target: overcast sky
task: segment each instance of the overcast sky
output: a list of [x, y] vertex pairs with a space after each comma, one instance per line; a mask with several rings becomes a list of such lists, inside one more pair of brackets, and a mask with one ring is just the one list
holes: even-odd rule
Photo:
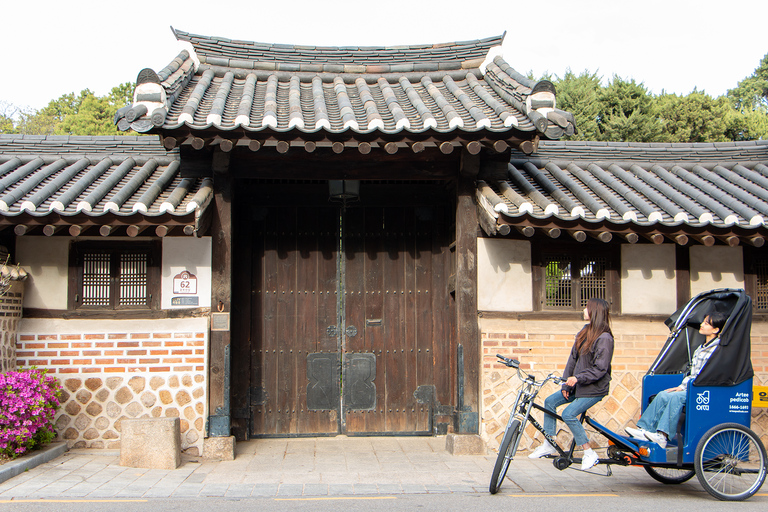
[[596, 72], [606, 80], [615, 75], [643, 82], [654, 93], [665, 91], [686, 95], [696, 87], [716, 97], [752, 73], [768, 50], [768, 0], [695, 1], [557, 0], [459, 0], [378, 0], [288, 0], [264, 2], [260, 0], [184, 0], [173, 2], [134, 0], [115, 2], [111, 0], [4, 0], [0, 12], [0, 45], [3, 63], [0, 69], [0, 101], [39, 109], [63, 94], [89, 88], [101, 96], [121, 82], [134, 82], [139, 71], [146, 66], [159, 71], [181, 51], [169, 27], [193, 33], [269, 43], [345, 46], [376, 46], [448, 42], [483, 38], [507, 32], [503, 47], [505, 60], [522, 73], [563, 75], [566, 70]]

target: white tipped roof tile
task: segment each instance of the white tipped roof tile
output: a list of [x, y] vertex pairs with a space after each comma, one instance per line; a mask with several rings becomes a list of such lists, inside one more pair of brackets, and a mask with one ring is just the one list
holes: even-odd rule
[[[514, 71], [500, 56], [496, 56], [489, 72], [484, 74], [479, 69], [491, 49], [501, 44], [503, 36], [453, 43], [391, 47], [319, 47], [267, 44], [196, 35], [174, 30], [177, 39], [191, 44], [192, 49], [183, 51], [167, 66], [157, 73], [155, 82], [134, 104], [138, 118], [132, 122], [116, 118], [119, 128], [145, 132], [155, 129], [234, 130], [314, 133], [320, 131], [394, 134], [403, 132], [418, 133], [431, 130], [441, 133], [483, 131], [505, 133], [511, 131], [539, 133], [544, 137], [557, 138], [573, 131], [573, 116], [555, 117], [565, 128], [548, 119], [547, 113], [554, 108], [554, 101], [534, 107], [528, 97], [541, 91], [554, 92], [554, 87], [547, 81], [535, 82]], [[138, 108], [141, 101], [150, 101], [147, 113]]]
[[[159, 217], [163, 214], [162, 205], [170, 200], [178, 207], [169, 214], [179, 218], [190, 214], [186, 209], [203, 185], [204, 179], [184, 179], [179, 174], [179, 150], [168, 152], [155, 137], [141, 136], [74, 137], [10, 135], [0, 135], [0, 198], [8, 207], [0, 215], [4, 217], [15, 217], [23, 214], [38, 217], [54, 214], [66, 217], [85, 212], [92, 217], [105, 216], [129, 216], [140, 210], [145, 217]], [[206, 205], [199, 196], [193, 214], [199, 216]], [[153, 198], [137, 209], [140, 199], [150, 197], [146, 193], [150, 188]]]
[[700, 144], [659, 144], [568, 141], [541, 141], [537, 153], [527, 155], [513, 149], [508, 171], [503, 178], [496, 170], [481, 174], [506, 202], [510, 218], [529, 216], [544, 220], [554, 211], [550, 205], [558, 205], [556, 218], [566, 221], [575, 219], [572, 212], [582, 210], [584, 221], [597, 223], [605, 220], [618, 225], [630, 223], [640, 226], [667, 225], [711, 226], [726, 228], [734, 226], [750, 229], [763, 228], [768, 217], [768, 141]]

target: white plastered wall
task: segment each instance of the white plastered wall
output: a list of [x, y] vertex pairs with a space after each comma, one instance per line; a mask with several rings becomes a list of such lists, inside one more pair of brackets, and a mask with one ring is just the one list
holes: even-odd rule
[[517, 311], [532, 311], [531, 245], [529, 241], [500, 239], [478, 238], [478, 308], [482, 311]]
[[708, 247], [700, 245], [690, 247], [690, 268], [691, 296], [713, 289], [722, 288], [744, 288], [743, 252], [741, 247], [730, 247], [720, 246]]
[[16, 238], [16, 259], [29, 274], [25, 288], [24, 307], [57, 310], [67, 310], [68, 257], [70, 243], [72, 239], [68, 237], [21, 236]]
[[636, 245], [621, 245], [621, 282], [622, 314], [668, 314], [676, 309], [675, 246], [670, 244], [658, 245], [634, 244]]
[[172, 298], [179, 295], [173, 293], [173, 278], [185, 270], [196, 276], [197, 286], [197, 293], [184, 297], [198, 297], [198, 305], [193, 307], [211, 307], [211, 237], [195, 238], [170, 237], [163, 240], [162, 259], [163, 263], [162, 276], [162, 308], [167, 309], [181, 307], [191, 307], [186, 305], [176, 306], [172, 305]]
[[[72, 237], [49, 237], [23, 236], [16, 239], [16, 259], [29, 274], [25, 289], [24, 307], [55, 310], [67, 310], [68, 269], [69, 249]], [[162, 241], [162, 264], [161, 303], [163, 309], [171, 308], [171, 300], [173, 296], [173, 277], [186, 269], [196, 276], [198, 289], [196, 295], [199, 299], [198, 307], [210, 307], [211, 287], [211, 237], [196, 238], [168, 237]], [[147, 240], [139, 238], [115, 238], [108, 241], [127, 240], [134, 241]], [[92, 240], [105, 241], [100, 238], [80, 238], [77, 240]]]

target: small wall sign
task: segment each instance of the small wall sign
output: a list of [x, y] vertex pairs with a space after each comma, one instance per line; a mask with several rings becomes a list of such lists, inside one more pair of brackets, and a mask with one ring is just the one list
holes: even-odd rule
[[178, 297], [171, 297], [171, 306], [199, 306], [199, 299], [197, 296], [193, 297], [183, 296]]
[[230, 331], [230, 316], [228, 312], [219, 312], [217, 313], [211, 313], [211, 331]]
[[197, 293], [197, 279], [195, 275], [187, 271], [184, 271], [173, 277], [173, 294], [191, 294], [193, 295]]
[[768, 386], [753, 386], [753, 396], [752, 407], [760, 407], [764, 408], [768, 407]]

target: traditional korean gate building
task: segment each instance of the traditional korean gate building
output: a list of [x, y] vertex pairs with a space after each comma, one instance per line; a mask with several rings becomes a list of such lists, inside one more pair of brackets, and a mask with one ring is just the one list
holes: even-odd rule
[[[661, 319], [698, 291], [723, 286], [746, 286], [756, 302], [754, 358], [757, 382], [765, 383], [763, 301], [767, 295], [763, 250], [768, 212], [768, 146], [763, 143], [698, 145], [591, 144], [553, 141], [574, 131], [572, 115], [556, 109], [555, 90], [548, 81], [533, 82], [512, 70], [500, 54], [501, 37], [445, 44], [388, 48], [330, 48], [271, 45], [173, 32], [187, 47], [162, 71], [140, 71], [134, 103], [117, 114], [119, 127], [160, 137], [0, 137], [0, 225], [7, 226], [0, 237], [28, 272], [17, 355], [20, 364], [46, 366], [64, 380], [68, 398], [56, 424], [61, 436], [77, 447], [115, 447], [122, 417], [181, 416], [183, 448], [201, 451], [205, 437], [478, 433], [494, 448], [508, 407], [513, 380], [492, 363], [496, 352], [518, 355], [533, 372], [562, 368], [586, 298], [597, 294], [611, 301], [617, 342], [612, 393], [594, 412], [621, 426], [637, 413], [639, 380], [666, 336]], [[766, 414], [754, 413], [765, 433]]]

